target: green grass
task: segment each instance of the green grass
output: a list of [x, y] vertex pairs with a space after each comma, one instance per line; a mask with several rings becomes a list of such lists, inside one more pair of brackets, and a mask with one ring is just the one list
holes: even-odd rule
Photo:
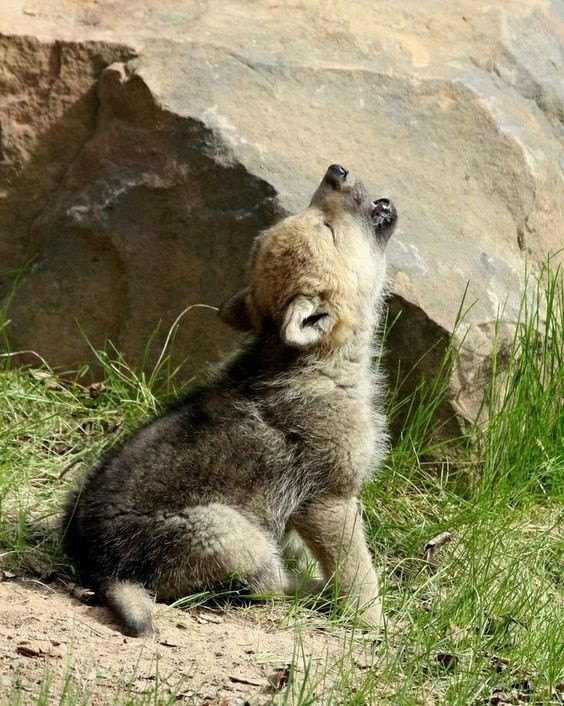
[[[272, 698], [272, 703], [304, 706], [308, 704], [436, 704], [455, 705], [500, 703], [561, 704], [564, 698], [564, 288], [561, 271], [546, 272], [528, 288], [511, 342], [498, 346], [492, 359], [492, 379], [485, 392], [480, 422], [455, 442], [435, 440], [433, 414], [446, 391], [446, 363], [442, 376], [419, 391], [419, 404], [413, 405], [401, 438], [397, 441], [382, 472], [363, 491], [368, 536], [383, 569], [384, 603], [389, 623], [381, 641], [375, 645], [373, 637], [342, 628], [342, 655], [320, 666], [312, 664], [302, 631], [309, 621], [305, 604], [288, 603], [285, 624], [296, 625], [294, 672], [287, 687]], [[97, 353], [105, 387], [83, 385], [83, 370], [64, 382], [47, 369], [10, 368], [8, 356], [0, 375], [0, 558], [3, 568], [48, 579], [68, 575], [69, 568], [60, 552], [57, 520], [65, 493], [101, 450], [155, 411], [176, 392], [169, 359], [162, 355], [157, 371], [135, 374], [114, 349]], [[153, 692], [141, 697], [125, 691], [115, 704], [167, 704], [175, 701], [155, 684]], [[422, 559], [425, 542], [444, 531], [451, 532], [451, 541], [443, 546], [432, 564]], [[10, 693], [10, 704], [48, 703], [49, 680], [33, 702], [22, 700], [17, 688]], [[60, 704], [77, 704], [71, 683]], [[364, 650], [362, 664], [357, 663], [359, 646]], [[333, 630], [338, 619], [326, 616]]]

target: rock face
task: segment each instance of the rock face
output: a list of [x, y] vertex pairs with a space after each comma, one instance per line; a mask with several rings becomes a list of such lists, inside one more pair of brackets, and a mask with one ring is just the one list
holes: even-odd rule
[[[466, 319], [457, 332], [468, 335], [454, 378], [457, 412], [472, 416], [465, 394], [476, 356], [488, 355], [491, 324], [500, 310], [513, 319], [521, 296], [525, 259], [535, 266], [564, 245], [562, 162], [564, 101], [558, 3], [545, 0], [510, 0], [499, 7], [474, 0], [428, 3], [366, 0], [344, 6], [311, 0], [304, 3], [167, 1], [121, 2], [58, 0], [33, 7], [18, 0], [5, 0], [0, 13], [0, 265], [6, 289], [15, 270], [28, 263], [10, 292], [8, 332], [13, 349], [33, 349], [55, 365], [71, 368], [91, 357], [86, 337], [97, 347], [108, 337], [132, 360], [138, 360], [152, 331], [160, 324], [157, 345], [181, 311], [192, 303], [218, 304], [243, 283], [247, 251], [255, 234], [281, 215], [303, 208], [328, 163], [341, 162], [367, 178], [375, 196], [392, 195], [401, 213], [400, 227], [389, 247], [392, 276], [391, 316], [401, 312], [388, 343], [392, 379], [414, 368], [435, 371], [465, 296]], [[188, 357], [185, 373], [229, 348], [234, 338], [207, 309], [193, 309], [184, 315], [175, 344], [176, 359]], [[407, 391], [415, 384], [418, 373], [404, 384]]]

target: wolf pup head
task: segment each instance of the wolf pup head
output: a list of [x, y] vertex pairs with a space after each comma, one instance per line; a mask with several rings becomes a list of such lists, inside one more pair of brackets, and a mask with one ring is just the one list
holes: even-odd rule
[[357, 334], [372, 330], [377, 314], [375, 310], [385, 284], [385, 246], [394, 230], [397, 220], [397, 212], [392, 202], [387, 199], [370, 200], [362, 182], [341, 165], [330, 166], [305, 211], [284, 219], [258, 236], [252, 254], [249, 286], [225, 302], [220, 309], [221, 320], [240, 330], [252, 331], [258, 334], [267, 329], [275, 328], [281, 341], [288, 347], [302, 350], [316, 348], [333, 349], [344, 345]]

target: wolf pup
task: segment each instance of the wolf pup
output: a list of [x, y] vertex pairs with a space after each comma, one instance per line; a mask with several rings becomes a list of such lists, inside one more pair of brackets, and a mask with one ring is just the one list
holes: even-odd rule
[[284, 568], [281, 549], [286, 533], [297, 533], [321, 567], [323, 583], [331, 581], [362, 621], [376, 627], [381, 621], [378, 581], [365, 540], [357, 497], [361, 485], [381, 463], [387, 444], [385, 420], [379, 407], [380, 379], [373, 367], [374, 341], [380, 321], [385, 281], [385, 246], [398, 220], [394, 206], [388, 199], [370, 200], [363, 184], [341, 165], [330, 165], [305, 212], [288, 217], [258, 236], [252, 254], [249, 285], [222, 305], [219, 315], [224, 322], [251, 334], [245, 348], [226, 361], [210, 381], [106, 454], [89, 472], [81, 488], [70, 498], [65, 519], [65, 544], [84, 585], [94, 588], [114, 611], [125, 634], [137, 636], [151, 633], [151, 602], [145, 588], [166, 602], [238, 578], [253, 592], [294, 592], [294, 581]]

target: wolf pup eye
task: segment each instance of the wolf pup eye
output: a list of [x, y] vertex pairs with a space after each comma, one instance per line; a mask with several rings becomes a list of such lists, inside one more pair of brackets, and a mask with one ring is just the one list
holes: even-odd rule
[[329, 229], [332, 235], [333, 239], [334, 241], [335, 239], [335, 232], [333, 227], [329, 222], [325, 221], [324, 222], [324, 226]]

